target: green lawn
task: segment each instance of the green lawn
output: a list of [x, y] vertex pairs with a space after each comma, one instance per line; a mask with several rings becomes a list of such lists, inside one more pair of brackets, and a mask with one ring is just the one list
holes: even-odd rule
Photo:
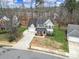
[[8, 34], [6, 33], [4, 34], [0, 34], [0, 41], [4, 41], [2, 40], [7, 41], [10, 40], [8, 38]]
[[8, 33], [8, 31], [6, 30], [0, 30], [0, 34]]
[[67, 52], [68, 52], [68, 43], [66, 39], [65, 31], [60, 29], [60, 28], [56, 26], [54, 29], [53, 37], [50, 39], [53, 39], [58, 42], [63, 44], [62, 49]]
[[21, 34], [22, 33], [26, 30], [28, 29], [26, 27], [22, 27], [22, 26], [18, 28], [18, 30]]

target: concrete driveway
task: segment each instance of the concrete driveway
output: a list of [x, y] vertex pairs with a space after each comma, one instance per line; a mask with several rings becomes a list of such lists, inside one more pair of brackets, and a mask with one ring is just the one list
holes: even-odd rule
[[8, 49], [3, 48], [5, 49], [1, 48], [0, 49], [0, 59], [66, 59], [64, 57], [60, 57], [55, 55], [51, 55], [43, 53], [36, 52], [32, 51], [29, 51], [25, 50], [26, 51], [22, 50], [14, 49], [9, 48], [11, 49], [8, 48]]
[[12, 47], [12, 48], [25, 50], [28, 49], [30, 44], [32, 40], [35, 35], [35, 33], [34, 32], [30, 32], [26, 30], [27, 31], [24, 31], [23, 35], [25, 36]]

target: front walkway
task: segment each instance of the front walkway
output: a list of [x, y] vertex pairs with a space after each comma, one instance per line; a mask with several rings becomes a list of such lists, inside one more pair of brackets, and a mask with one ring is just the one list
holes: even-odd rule
[[20, 41], [15, 44], [12, 48], [25, 50], [28, 49], [32, 40], [35, 35], [35, 33], [30, 32], [26, 30], [23, 34], [24, 36]]

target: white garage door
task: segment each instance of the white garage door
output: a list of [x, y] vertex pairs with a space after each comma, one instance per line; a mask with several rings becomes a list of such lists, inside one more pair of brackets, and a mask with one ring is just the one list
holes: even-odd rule
[[35, 32], [35, 28], [30, 28], [29, 26], [29, 31], [31, 32]]

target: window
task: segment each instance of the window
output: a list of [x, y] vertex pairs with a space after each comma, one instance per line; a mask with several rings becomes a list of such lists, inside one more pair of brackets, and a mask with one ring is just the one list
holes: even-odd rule
[[44, 30], [44, 35], [46, 33]]
[[51, 28], [52, 30], [52, 26], [48, 26], [50, 30]]

